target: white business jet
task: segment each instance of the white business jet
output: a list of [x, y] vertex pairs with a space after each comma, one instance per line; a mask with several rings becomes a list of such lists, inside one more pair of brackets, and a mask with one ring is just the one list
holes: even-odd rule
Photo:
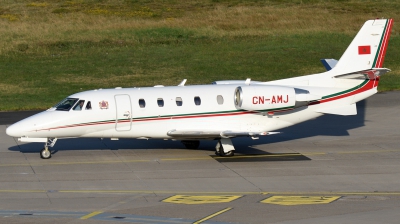
[[327, 72], [316, 74], [267, 82], [256, 82], [249, 79], [241, 81], [235, 80], [217, 81], [210, 85], [185, 86], [185, 79], [177, 86], [162, 86], [131, 88], [99, 89], [77, 93], [68, 97], [50, 109], [22, 120], [8, 127], [6, 131], [9, 136], [15, 137], [22, 142], [44, 142], [44, 147], [39, 154], [45, 159], [52, 157], [49, 147], [53, 147], [57, 139], [85, 137], [96, 138], [110, 138], [115, 140], [122, 138], [151, 139], [151, 138], [181, 140], [186, 147], [193, 149], [199, 146], [199, 140], [218, 140], [215, 152], [221, 156], [233, 156], [235, 149], [230, 138], [241, 137], [250, 137], [256, 140], [260, 136], [275, 134], [274, 131], [318, 117], [324, 114], [353, 115], [357, 114], [356, 103], [376, 93], [380, 76], [390, 70], [382, 67], [392, 26], [392, 19], [378, 19], [367, 21], [338, 61]]

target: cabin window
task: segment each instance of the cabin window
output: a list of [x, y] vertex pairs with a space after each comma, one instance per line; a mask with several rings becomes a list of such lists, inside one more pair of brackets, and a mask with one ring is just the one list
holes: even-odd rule
[[217, 98], [217, 102], [220, 106], [221, 105], [224, 103], [224, 99], [222, 95], [218, 95]]
[[78, 100], [77, 98], [66, 98], [55, 106], [53, 106], [57, 109], [55, 110], [62, 111], [69, 111]]
[[146, 104], [144, 99], [139, 99], [139, 107], [141, 108], [145, 108]]
[[91, 101], [88, 101], [85, 108], [87, 110], [91, 110], [92, 109], [91, 105]]
[[194, 99], [195, 106], [196, 105], [200, 105], [201, 104], [201, 100], [199, 96], [195, 96]]
[[176, 105], [178, 106], [182, 106], [183, 102], [181, 97], [176, 97]]
[[73, 110], [77, 111], [81, 111], [83, 108], [85, 100], [79, 100], [77, 104], [74, 106]]
[[164, 102], [163, 98], [158, 98], [157, 101], [157, 103], [159, 107], [163, 107], [164, 106]]

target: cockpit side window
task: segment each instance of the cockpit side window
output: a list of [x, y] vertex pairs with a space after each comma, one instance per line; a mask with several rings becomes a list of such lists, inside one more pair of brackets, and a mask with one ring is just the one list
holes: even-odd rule
[[91, 105], [91, 101], [88, 101], [85, 108], [87, 110], [91, 110], [92, 109]]
[[85, 100], [79, 100], [79, 102], [74, 106], [73, 110], [77, 111], [81, 111], [83, 109]]
[[66, 98], [55, 106], [53, 106], [57, 109], [55, 110], [62, 111], [69, 111], [78, 100], [77, 98]]

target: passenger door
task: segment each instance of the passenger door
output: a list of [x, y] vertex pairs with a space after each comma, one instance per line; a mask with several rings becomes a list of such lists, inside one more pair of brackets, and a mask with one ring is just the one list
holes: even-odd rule
[[116, 131], [127, 131], [131, 130], [132, 119], [132, 115], [131, 100], [129, 95], [125, 94], [120, 94], [122, 95], [115, 95], [116, 109], [116, 128], [115, 126]]

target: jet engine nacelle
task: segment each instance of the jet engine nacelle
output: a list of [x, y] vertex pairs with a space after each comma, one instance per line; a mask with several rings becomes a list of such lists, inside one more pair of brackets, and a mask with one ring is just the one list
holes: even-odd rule
[[277, 86], [257, 85], [249, 86], [240, 86], [235, 89], [234, 98], [234, 102], [237, 109], [252, 111], [280, 111], [289, 110], [294, 108], [296, 103], [296, 93], [294, 88], [289, 87]]

